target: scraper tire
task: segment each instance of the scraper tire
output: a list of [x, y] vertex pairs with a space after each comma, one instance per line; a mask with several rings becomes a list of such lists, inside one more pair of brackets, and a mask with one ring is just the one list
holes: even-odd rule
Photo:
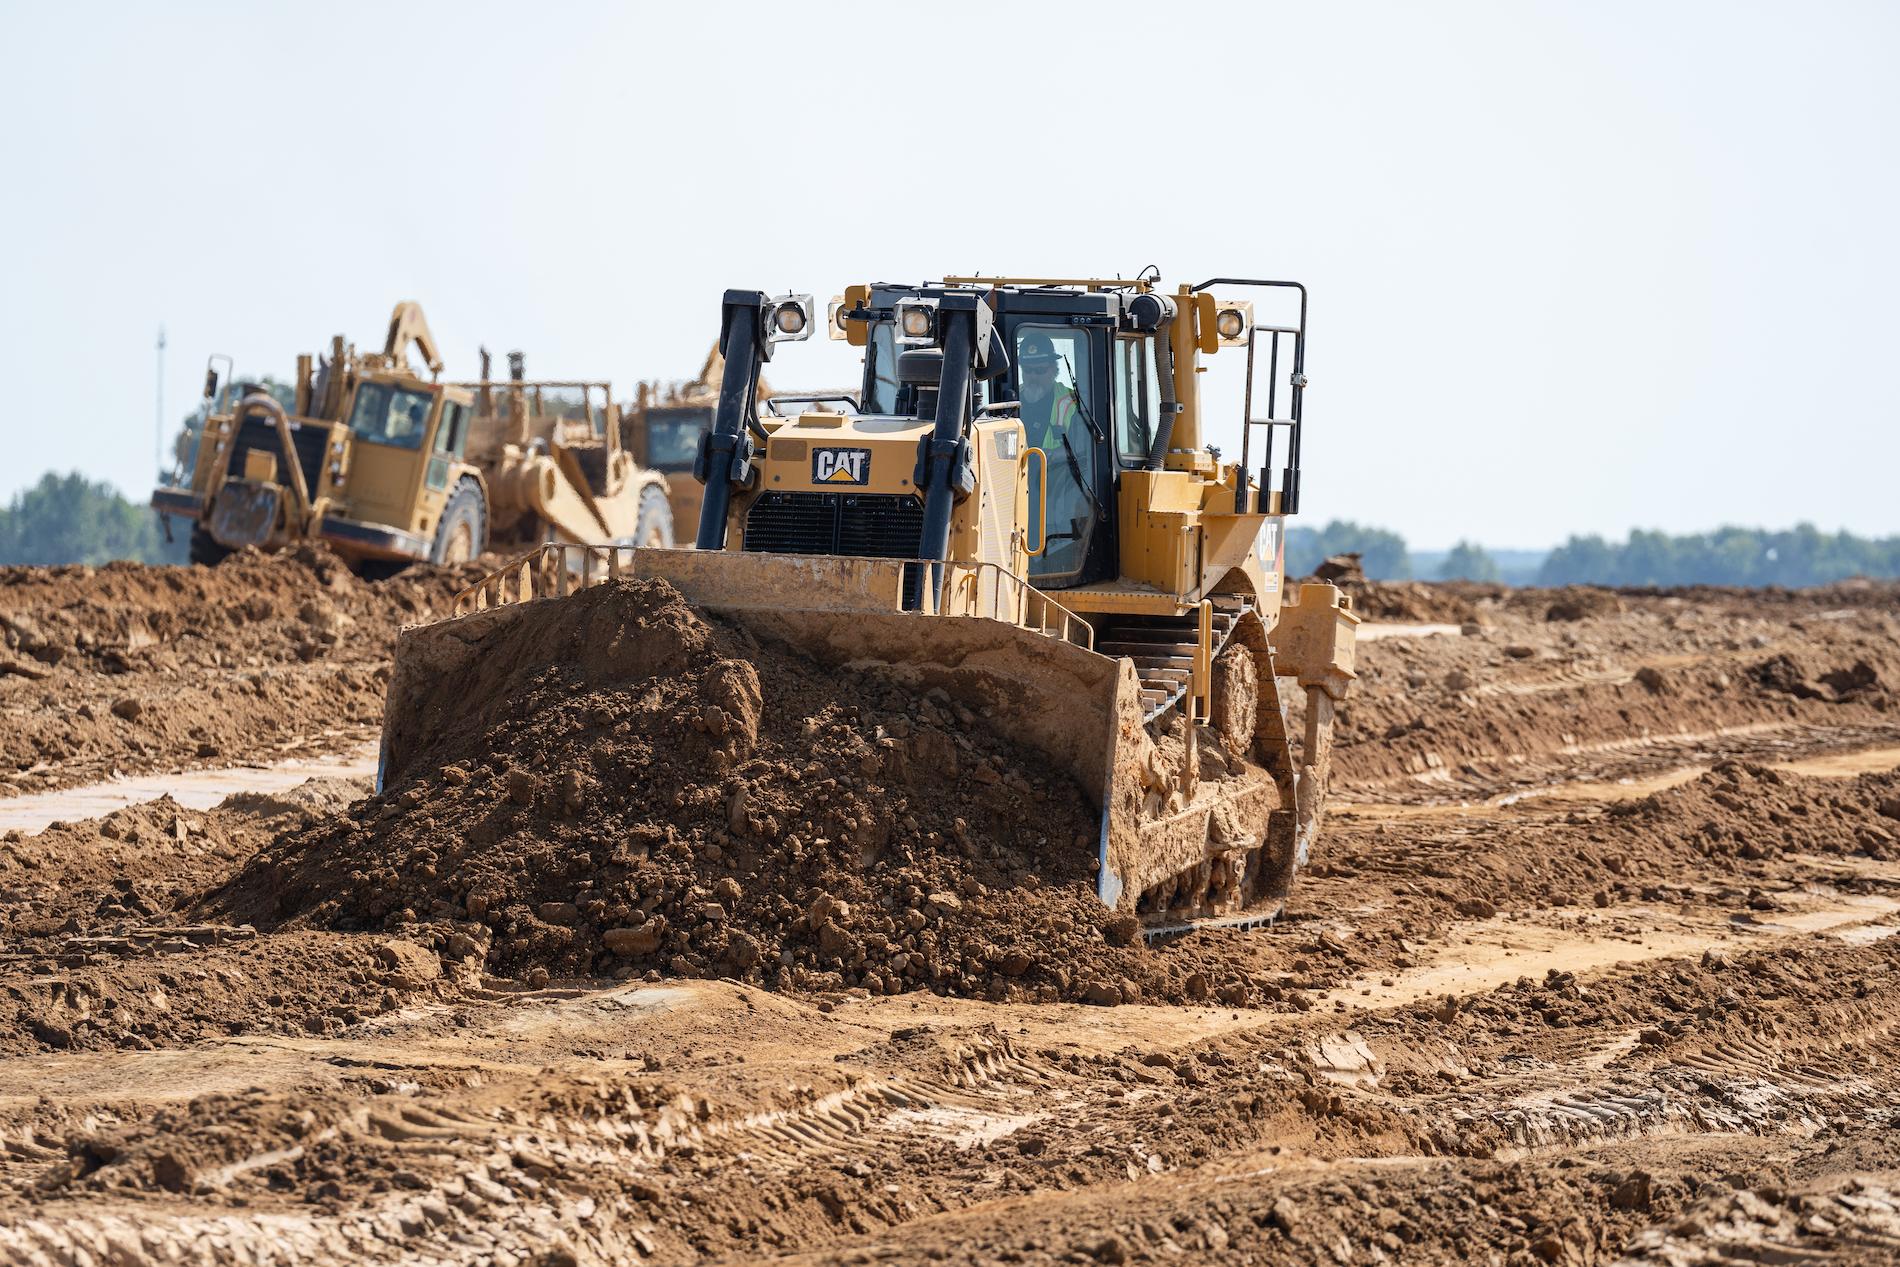
[[672, 548], [675, 543], [672, 511], [664, 490], [655, 485], [642, 490], [632, 544], [641, 547]]
[[430, 561], [437, 564], [453, 565], [469, 562], [487, 549], [487, 522], [485, 502], [479, 485], [471, 479], [465, 479], [458, 484], [439, 521], [430, 554]]

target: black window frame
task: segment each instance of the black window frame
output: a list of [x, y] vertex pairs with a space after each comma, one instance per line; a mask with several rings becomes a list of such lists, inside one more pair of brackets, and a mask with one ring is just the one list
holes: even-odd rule
[[[1153, 334], [1117, 334], [1112, 357], [1118, 360], [1121, 348], [1139, 349], [1137, 354], [1140, 371], [1139, 392], [1131, 391], [1128, 399], [1137, 406], [1136, 420], [1140, 423], [1140, 446], [1132, 452], [1124, 447], [1124, 424], [1128, 421], [1122, 414], [1120, 397], [1112, 399], [1113, 427], [1113, 447], [1121, 470], [1139, 469], [1145, 466], [1153, 440], [1155, 420], [1160, 404], [1157, 351]], [[1120, 390], [1122, 375], [1120, 365], [1111, 368], [1111, 395]]]
[[450, 400], [445, 397], [442, 404], [436, 429], [432, 452], [441, 455], [452, 456], [458, 460], [463, 457], [472, 409], [470, 405]]

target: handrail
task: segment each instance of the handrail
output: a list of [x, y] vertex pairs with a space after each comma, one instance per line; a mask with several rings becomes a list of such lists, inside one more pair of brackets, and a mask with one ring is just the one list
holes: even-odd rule
[[[1093, 651], [1093, 627], [1071, 610], [1003, 566], [987, 560], [968, 561], [937, 561], [943, 575], [939, 586], [925, 592], [926, 614], [995, 618]], [[621, 577], [635, 546], [607, 544], [595, 545], [554, 542], [535, 547], [453, 595], [450, 615], [458, 617], [493, 608], [558, 597]], [[870, 558], [865, 556], [840, 556], [895, 566], [931, 567], [931, 560]]]

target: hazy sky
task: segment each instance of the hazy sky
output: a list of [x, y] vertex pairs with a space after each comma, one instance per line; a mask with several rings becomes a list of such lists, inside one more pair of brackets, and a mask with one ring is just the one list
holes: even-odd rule
[[[1128, 275], [1153, 262], [1171, 282], [1225, 274], [1298, 278], [1312, 287], [1305, 512], [1390, 525], [1426, 549], [1469, 536], [1497, 546], [1551, 545], [1573, 531], [1699, 530], [1727, 522], [1900, 533], [1900, 74], [1900, 5], [1864, 4], [1121, 4], [769, 5], [37, 4], [0, 0], [0, 366], [7, 394], [2, 499], [54, 469], [79, 468], [144, 498], [154, 467], [156, 329], [167, 328], [166, 423], [191, 410], [207, 352], [233, 353], [243, 374], [286, 373], [338, 331], [373, 345], [397, 299], [422, 300], [455, 376], [473, 376], [477, 346], [527, 349], [531, 374], [634, 379], [690, 375], [716, 333], [719, 293], [728, 285], [833, 294], [849, 283], [983, 272]], [[770, 374], [784, 388], [849, 381], [843, 346], [819, 341], [782, 351]], [[1215, 359], [1209, 377], [1237, 382], [1239, 357]], [[1214, 438], [1233, 444], [1236, 395]]]

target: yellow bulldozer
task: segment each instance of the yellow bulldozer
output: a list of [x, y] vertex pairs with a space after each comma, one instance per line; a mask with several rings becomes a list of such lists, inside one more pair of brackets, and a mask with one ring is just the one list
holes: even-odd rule
[[[244, 391], [229, 413], [210, 412], [186, 481], [156, 488], [151, 505], [163, 515], [191, 521], [190, 559], [208, 565], [245, 546], [275, 549], [319, 539], [367, 574], [385, 573], [413, 562], [462, 563], [491, 548], [516, 548], [549, 541], [671, 546], [674, 535], [664, 476], [641, 468], [620, 445], [620, 419], [609, 382], [527, 381], [517, 352], [508, 381], [490, 381], [486, 358], [479, 381], [442, 382], [442, 359], [419, 304], [405, 301], [394, 308], [382, 352], [360, 353], [338, 335], [325, 359], [299, 356], [290, 409], [266, 391]], [[218, 371], [207, 368], [205, 398], [219, 400]], [[407, 360], [412, 346], [424, 362], [420, 371]]]
[[[468, 658], [531, 613], [534, 600], [616, 576], [665, 578], [695, 604], [828, 665], [888, 669], [921, 689], [943, 688], [1072, 777], [1101, 808], [1094, 860], [1099, 899], [1159, 936], [1211, 920], [1247, 924], [1277, 915], [1321, 825], [1334, 712], [1353, 676], [1356, 613], [1333, 585], [1285, 582], [1283, 522], [1299, 510], [1307, 291], [1297, 283], [1224, 277], [1168, 290], [1147, 270], [1135, 280], [957, 277], [926, 285], [852, 285], [821, 314], [808, 296], [726, 291], [719, 344], [724, 363], [712, 426], [697, 442], [693, 469], [704, 489], [695, 550], [617, 549], [574, 563], [562, 546], [519, 560], [461, 595], [454, 618], [403, 632], [387, 705], [381, 779], [405, 779], [430, 733], [462, 707]], [[778, 345], [807, 337], [819, 324], [862, 351], [861, 395], [846, 409], [813, 408], [788, 419], [757, 408], [760, 370]], [[1221, 352], [1245, 357], [1245, 404], [1238, 462], [1206, 445], [1201, 362]], [[1284, 324], [1256, 323], [1253, 300], [1249, 295], [1298, 313]], [[1254, 416], [1263, 377], [1266, 415]]]

